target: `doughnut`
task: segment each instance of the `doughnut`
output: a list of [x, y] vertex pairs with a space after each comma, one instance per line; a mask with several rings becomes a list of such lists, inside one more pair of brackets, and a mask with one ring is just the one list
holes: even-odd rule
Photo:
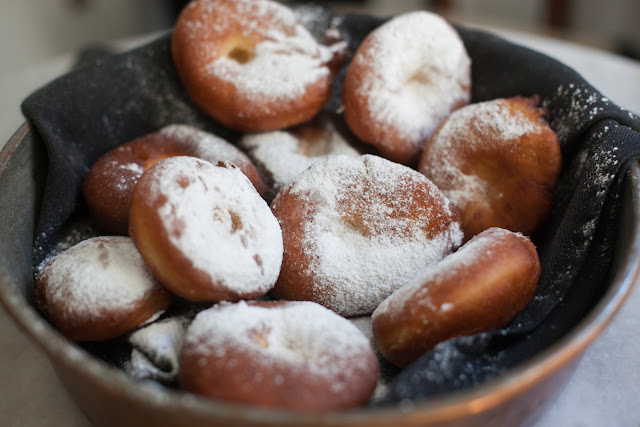
[[156, 163], [141, 176], [131, 196], [129, 232], [146, 263], [157, 279], [173, 293], [191, 301], [212, 301], [250, 299], [262, 296], [274, 286], [280, 269], [283, 247], [281, 231], [278, 223], [268, 206], [238, 167], [228, 162], [220, 162], [216, 165], [194, 157], [177, 156], [168, 158]]
[[217, 121], [230, 128], [250, 132], [268, 131], [285, 128], [307, 121], [320, 111], [330, 96], [333, 78], [339, 67], [336, 58], [344, 57], [345, 43], [340, 42], [328, 47], [318, 43], [297, 19], [290, 9], [274, 1], [264, 0], [195, 0], [188, 4], [179, 15], [172, 35], [171, 48], [174, 63], [184, 86], [195, 104]]
[[37, 275], [36, 284], [36, 304], [40, 311], [69, 339], [75, 341], [102, 341], [118, 337], [148, 321], [166, 309], [172, 300], [172, 295], [163, 288], [153, 277], [145, 265], [131, 238], [124, 236], [104, 236], [87, 239], [52, 257]]
[[223, 303], [199, 313], [187, 330], [180, 358], [179, 384], [181, 389], [212, 399], [255, 405], [261, 407], [313, 412], [346, 410], [365, 404], [374, 390], [378, 376], [378, 362], [369, 340], [348, 320], [313, 302], [283, 301], [247, 302], [242, 301], [237, 303]]
[[342, 94], [345, 120], [354, 134], [364, 142], [374, 145], [384, 157], [403, 164], [414, 165], [417, 161], [424, 144], [432, 132], [453, 110], [469, 103], [471, 82], [470, 59], [458, 34], [444, 19], [430, 12], [420, 11], [400, 15], [388, 21], [369, 34], [358, 48], [346, 72]]
[[489, 227], [500, 227], [530, 235], [543, 223], [550, 213], [553, 202], [553, 193], [561, 168], [561, 152], [557, 136], [544, 119], [547, 110], [538, 107], [539, 97], [518, 97], [492, 100], [467, 106], [454, 112], [431, 137], [424, 149], [417, 169], [430, 178], [460, 211], [466, 240]]
[[126, 235], [128, 231], [128, 219], [129, 203], [132, 191], [143, 172], [156, 162], [164, 158], [181, 155], [197, 157], [215, 163], [220, 160], [228, 161], [239, 167], [247, 176], [261, 194], [265, 192], [265, 187], [254, 165], [244, 153], [228, 142], [214, 135], [187, 125], [169, 125], [155, 132], [146, 135], [119, 146], [106, 153], [92, 165], [83, 182], [82, 190], [92, 220], [99, 228], [108, 233]]
[[527, 236], [498, 228], [490, 228], [473, 237], [455, 252], [431, 267], [382, 302], [372, 315], [372, 325], [375, 341], [379, 351], [387, 360], [400, 367], [404, 367], [441, 342], [450, 338], [469, 335], [502, 327], [508, 324], [526, 305], [534, 295], [540, 273], [540, 265], [536, 248]]
[[343, 137], [329, 117], [322, 113], [311, 121], [286, 130], [246, 134], [239, 140], [239, 146], [243, 148], [261, 173], [267, 186], [266, 199], [271, 201], [280, 189], [305, 169], [327, 156], [341, 154], [357, 156], [361, 153]]
[[463, 235], [457, 213], [435, 185], [417, 171], [374, 155], [365, 155], [357, 157], [339, 155], [325, 158], [304, 171], [280, 191], [272, 203], [272, 209], [282, 228], [284, 244], [284, 254], [280, 276], [270, 295], [278, 299], [314, 301], [347, 317], [372, 313], [379, 303], [429, 265], [442, 259], [461, 243]]

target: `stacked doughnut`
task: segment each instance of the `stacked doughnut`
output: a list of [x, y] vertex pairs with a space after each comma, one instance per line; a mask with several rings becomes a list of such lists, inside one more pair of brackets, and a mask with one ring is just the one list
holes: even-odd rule
[[265, 198], [270, 201], [275, 197], [279, 190], [310, 166], [328, 156], [339, 155], [357, 156], [361, 154], [359, 149], [337, 128], [335, 118], [325, 113], [321, 113], [311, 120], [291, 128], [267, 132], [245, 134], [239, 142], [239, 146], [245, 150], [260, 172], [265, 182], [267, 188]]
[[[346, 58], [344, 42], [323, 45], [312, 36], [286, 7], [268, 0], [194, 0], [179, 15], [170, 47], [178, 75], [196, 106], [222, 125], [244, 132], [236, 145], [187, 125], [171, 125], [118, 146], [96, 161], [86, 176], [82, 189], [92, 220], [107, 236], [87, 240], [52, 258], [38, 274], [36, 293], [39, 308], [70, 339], [80, 341], [109, 340], [149, 323], [176, 300], [207, 304], [186, 330], [180, 353], [179, 387], [209, 398], [267, 407], [309, 411], [345, 410], [366, 404], [380, 375], [377, 355], [402, 368], [445, 339], [505, 327], [533, 298], [541, 268], [535, 246], [529, 236], [542, 226], [550, 211], [562, 159], [557, 138], [546, 122], [539, 98], [517, 96], [471, 104], [471, 63], [458, 34], [444, 19], [425, 11], [395, 17], [372, 31], [355, 51], [343, 74], [338, 73]], [[340, 111], [324, 112], [336, 77], [343, 75]], [[346, 318], [371, 316], [371, 341]]]
[[260, 194], [264, 193], [265, 187], [255, 167], [246, 154], [225, 140], [212, 134], [187, 125], [169, 125], [161, 129], [118, 146], [106, 153], [94, 163], [85, 177], [82, 189], [92, 219], [104, 232], [127, 235], [129, 230], [129, 203], [134, 188], [144, 171], [162, 159], [175, 156], [190, 156], [200, 158], [213, 163], [220, 161], [229, 161], [236, 165], [249, 179]]

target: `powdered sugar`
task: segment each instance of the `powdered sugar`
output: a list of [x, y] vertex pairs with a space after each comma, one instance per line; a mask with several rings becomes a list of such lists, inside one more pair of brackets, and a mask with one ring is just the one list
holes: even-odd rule
[[375, 156], [366, 155], [360, 157], [334, 156], [316, 164], [300, 175], [283, 190], [312, 200], [317, 207], [304, 228], [304, 248], [311, 261], [305, 273], [314, 277], [314, 285], [320, 302], [341, 314], [349, 316], [371, 313], [381, 301], [430, 264], [438, 261], [461, 243], [462, 235], [459, 222], [453, 221], [449, 203], [432, 183], [416, 171]]
[[423, 285], [427, 282], [434, 283], [445, 280], [458, 271], [472, 264], [481, 262], [491, 255], [491, 248], [501, 239], [508, 235], [516, 235], [526, 240], [521, 234], [498, 228], [493, 228], [488, 231], [479, 234], [460, 248], [454, 253], [446, 257], [441, 261], [431, 266], [405, 286], [401, 288], [380, 304], [373, 314], [373, 318], [382, 315], [398, 315], [402, 313], [415, 311], [417, 307], [424, 306], [430, 307], [431, 311], [447, 312], [454, 308], [454, 302], [448, 301], [435, 303], [429, 296], [429, 288]]
[[[315, 42], [310, 35], [301, 29], [293, 40], [289, 37], [276, 33], [268, 34], [273, 39], [259, 43], [255, 47], [255, 57], [250, 61], [242, 63], [227, 57], [218, 58], [209, 66], [209, 71], [221, 79], [233, 83], [240, 92], [274, 101], [295, 98], [303, 96], [309, 86], [329, 74], [329, 69], [323, 65], [330, 58], [320, 53], [327, 50], [311, 44]], [[304, 41], [308, 42], [306, 47]]]
[[524, 135], [537, 133], [540, 124], [510, 108], [507, 99], [498, 99], [466, 106], [452, 113], [430, 140], [428, 149], [421, 161], [420, 170], [428, 176], [438, 177], [436, 182], [447, 183], [441, 189], [456, 206], [462, 207], [470, 203], [487, 203], [491, 199], [486, 195], [492, 191], [491, 183], [479, 176], [475, 170], [470, 170], [461, 159], [465, 159], [477, 152], [491, 150], [506, 152], [515, 152], [516, 142]]
[[358, 94], [368, 100], [368, 106], [375, 122], [385, 126], [391, 126], [403, 135], [406, 140], [417, 146], [423, 142], [455, 106], [467, 103], [470, 97], [470, 60], [458, 35], [448, 23], [439, 16], [426, 12], [413, 12], [395, 17], [377, 29], [369, 36], [371, 47], [366, 51], [359, 51], [354, 58], [354, 63], [362, 62], [372, 70], [371, 76], [364, 78]]
[[203, 159], [215, 164], [219, 161], [228, 161], [243, 169], [251, 163], [250, 159], [239, 149], [227, 141], [215, 135], [192, 126], [177, 124], [173, 124], [162, 128], [159, 133], [180, 142], [193, 151], [193, 156]]
[[240, 144], [259, 167], [270, 177], [271, 192], [274, 196], [279, 189], [288, 183], [300, 173], [326, 156], [341, 154], [355, 156], [359, 155], [358, 151], [342, 138], [332, 125], [327, 124], [325, 128], [321, 129], [322, 135], [318, 138], [301, 142], [302, 137], [291, 131], [277, 131], [254, 134], [246, 134], [242, 139]]
[[[306, 92], [308, 86], [329, 75], [330, 72], [326, 65], [333, 55], [332, 50], [319, 44], [307, 30], [299, 23], [291, 10], [275, 2], [258, 0], [233, 1], [233, 6], [226, 4], [222, 10], [218, 2], [202, 2], [203, 15], [189, 22], [189, 32], [191, 38], [197, 39], [206, 34], [202, 41], [205, 48], [209, 49], [206, 55], [213, 60], [205, 66], [206, 70], [222, 80], [228, 82], [252, 99], [265, 99], [272, 101], [297, 98]], [[226, 41], [235, 40], [240, 41], [244, 56], [241, 60], [223, 51]]]
[[282, 258], [282, 238], [280, 228], [268, 206], [255, 190], [249, 180], [236, 168], [229, 164], [219, 166], [191, 157], [172, 157], [156, 164], [153, 169], [155, 179], [150, 189], [152, 200], [164, 200], [157, 212], [169, 232], [169, 241], [190, 260], [195, 268], [210, 276], [213, 282], [228, 289], [243, 291], [269, 290], [277, 278]]
[[253, 354], [252, 362], [267, 369], [277, 362], [283, 362], [289, 365], [294, 372], [303, 372], [334, 380], [332, 390], [338, 393], [348, 384], [355, 372], [362, 369], [371, 360], [361, 356], [373, 353], [369, 340], [353, 325], [347, 320], [317, 304], [310, 302], [291, 302], [275, 307], [252, 306], [242, 301], [238, 303], [217, 305], [198, 314], [188, 329], [185, 339], [185, 346], [192, 346], [191, 350], [204, 355], [213, 352], [222, 359], [225, 359], [225, 348], [232, 348], [237, 352]]
[[46, 298], [49, 304], [65, 306], [68, 314], [71, 318], [78, 316], [87, 319], [93, 319], [96, 315], [115, 310], [124, 310], [140, 302], [154, 287], [159, 286], [146, 267], [131, 238], [122, 236], [91, 238], [80, 243], [59, 254], [48, 263], [40, 273], [47, 283], [46, 290]]
[[244, 170], [248, 167], [253, 167], [249, 158], [240, 150], [222, 138], [189, 125], [174, 124], [163, 127], [159, 131], [145, 135], [132, 141], [118, 146], [108, 153], [92, 167], [91, 174], [100, 174], [98, 179], [101, 184], [109, 187], [110, 191], [106, 192], [116, 198], [121, 193], [130, 194], [149, 163], [155, 157], [171, 156], [179, 152], [185, 155], [197, 157], [215, 163], [221, 160], [230, 161]]
[[176, 316], [153, 323], [132, 333], [129, 338], [129, 342], [133, 347], [130, 361], [126, 364], [125, 368], [129, 374], [137, 378], [147, 378], [167, 382], [173, 381], [179, 372], [179, 355], [183, 340], [185, 331], [190, 321], [190, 317]]
[[553, 109], [554, 113], [552, 117], [551, 125], [557, 133], [560, 140], [565, 141], [571, 138], [572, 133], [581, 133], [583, 129], [591, 123], [593, 119], [603, 112], [605, 107], [611, 105], [611, 101], [597, 92], [591, 87], [585, 84], [580, 85], [572, 83], [566, 86], [562, 85], [558, 86], [554, 95], [544, 100], [543, 105]]

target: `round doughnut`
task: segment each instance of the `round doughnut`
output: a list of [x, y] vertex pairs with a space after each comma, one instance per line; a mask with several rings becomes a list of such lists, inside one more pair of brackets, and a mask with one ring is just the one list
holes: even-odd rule
[[316, 301], [344, 316], [371, 314], [379, 303], [429, 265], [440, 260], [460, 244], [463, 236], [457, 213], [435, 185], [418, 172], [407, 167], [373, 155], [354, 157], [340, 155], [329, 157], [315, 164], [303, 172], [279, 192], [272, 204], [272, 209], [282, 228], [284, 244], [284, 255], [280, 276], [271, 294], [280, 299]]
[[189, 3], [180, 14], [173, 32], [171, 49], [175, 65], [184, 85], [194, 102], [211, 117], [230, 128], [254, 132], [281, 129], [309, 120], [324, 106], [330, 95], [335, 65], [334, 57], [343, 55], [344, 43], [338, 43], [332, 47], [320, 45], [298, 21], [291, 10], [275, 1], [263, 0], [196, 0]]
[[426, 140], [433, 131], [453, 110], [467, 104], [470, 99], [470, 59], [458, 34], [444, 19], [430, 12], [420, 11], [400, 15], [388, 21], [369, 34], [358, 48], [346, 72], [342, 95], [346, 122], [355, 135], [365, 142], [374, 145], [385, 158], [401, 163], [411, 165], [416, 163]]
[[553, 202], [553, 193], [561, 168], [561, 152], [557, 136], [544, 119], [547, 110], [538, 107], [538, 98], [513, 97], [506, 99], [498, 99], [467, 106], [453, 113], [431, 137], [422, 154], [418, 169], [434, 182], [460, 211], [466, 239], [490, 227], [499, 227], [529, 235], [535, 231], [549, 215]]
[[262, 296], [273, 287], [280, 269], [283, 247], [281, 231], [277, 221], [266, 204], [246, 177], [234, 164], [220, 161], [217, 165], [192, 157], [171, 157], [156, 163], [143, 174], [133, 192], [130, 205], [130, 234], [148, 266], [161, 283], [175, 294], [192, 301], [212, 301], [250, 299]]
[[469, 335], [504, 327], [521, 311], [534, 295], [540, 273], [540, 264], [535, 246], [526, 236], [503, 229], [491, 228], [475, 236], [455, 252], [431, 267], [381, 303], [371, 316], [374, 338], [379, 351], [387, 360], [400, 367], [404, 367], [441, 342], [450, 338]]
[[180, 360], [179, 384], [182, 389], [210, 398], [272, 408], [318, 412], [350, 409], [365, 404], [374, 390], [378, 376], [378, 362], [369, 340], [350, 322], [318, 304], [309, 302], [273, 301], [226, 303], [217, 305], [198, 314], [187, 330]]
[[131, 238], [123, 236], [105, 236], [88, 239], [60, 253], [47, 262], [37, 276], [36, 285], [36, 301], [39, 309], [68, 339], [76, 341], [101, 341], [115, 338], [143, 324], [166, 309], [172, 300], [172, 295], [157, 282], [146, 267]]
[[246, 152], [261, 173], [267, 186], [266, 199], [271, 201], [280, 189], [305, 169], [327, 156], [341, 154], [357, 156], [361, 153], [343, 137], [330, 118], [322, 113], [311, 121], [286, 130], [245, 134], [238, 143]]
[[94, 163], [85, 177], [82, 190], [93, 222], [105, 232], [126, 235], [128, 231], [129, 203], [132, 191], [143, 172], [156, 162], [165, 158], [175, 156], [193, 156], [215, 163], [221, 160], [228, 161], [239, 167], [251, 181], [259, 193], [264, 194], [265, 187], [254, 165], [242, 151], [226, 141], [212, 134], [187, 125], [169, 125], [155, 132], [146, 135], [112, 149]]

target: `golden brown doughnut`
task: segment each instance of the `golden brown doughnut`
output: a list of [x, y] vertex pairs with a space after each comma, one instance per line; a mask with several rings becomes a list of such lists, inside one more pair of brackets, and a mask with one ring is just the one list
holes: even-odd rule
[[180, 360], [179, 384], [182, 389], [213, 399], [243, 403], [264, 407], [318, 412], [350, 409], [365, 404], [375, 388], [379, 367], [374, 351], [368, 339], [349, 321], [313, 302], [274, 301], [246, 303], [242, 301], [234, 304], [224, 303], [199, 313], [187, 330]]
[[133, 192], [130, 204], [130, 233], [143, 258], [156, 278], [173, 293], [192, 301], [213, 301], [259, 298], [272, 288], [278, 276], [282, 258], [282, 237], [278, 222], [246, 176], [232, 163], [220, 162], [216, 165], [194, 157], [171, 157], [156, 163], [143, 174]]
[[131, 238], [123, 236], [107, 236], [87, 239], [50, 259], [37, 276], [36, 291], [36, 299], [39, 310], [68, 338], [75, 341], [102, 341], [117, 337], [135, 328], [166, 309], [172, 300], [171, 294], [158, 284], [146, 267]]
[[279, 192], [272, 204], [272, 209], [282, 228], [284, 243], [284, 257], [279, 279], [272, 292], [276, 298], [283, 299], [316, 301], [344, 316], [370, 314], [380, 302], [429, 265], [442, 259], [461, 243], [462, 233], [457, 213], [436, 187], [420, 173], [407, 167], [373, 155], [355, 157], [340, 155], [329, 157], [315, 164], [303, 172]]
[[380, 353], [391, 362], [400, 367], [406, 366], [439, 343], [447, 339], [502, 328], [520, 312], [534, 295], [540, 272], [540, 265], [536, 249], [529, 239], [521, 234], [498, 228], [491, 228], [477, 235], [452, 254], [430, 268], [381, 303], [371, 317], [375, 341]]
[[343, 89], [344, 116], [350, 128], [362, 141], [374, 145], [384, 157], [404, 164], [415, 165], [427, 139], [436, 127], [455, 109], [469, 103], [471, 81], [470, 60], [461, 39], [456, 32], [442, 17], [429, 12], [421, 11], [399, 15], [383, 24], [368, 35], [357, 50], [346, 72]]
[[228, 161], [239, 167], [251, 181], [260, 194], [264, 193], [265, 187], [253, 163], [243, 152], [228, 142], [214, 135], [187, 125], [169, 125], [157, 131], [121, 145], [108, 152], [92, 165], [84, 180], [82, 190], [93, 222], [106, 232], [125, 235], [128, 233], [128, 221], [129, 203], [132, 191], [143, 172], [159, 160], [174, 156], [193, 156], [215, 163], [219, 161]]
[[343, 42], [331, 47], [320, 45], [306, 29], [299, 23], [290, 9], [274, 1], [266, 0], [195, 0], [188, 4], [179, 15], [173, 34], [171, 47], [174, 63], [185, 87], [194, 101], [202, 110], [221, 123], [233, 129], [256, 132], [285, 128], [309, 120], [323, 107], [330, 95], [333, 77], [334, 58], [345, 48]]
[[553, 193], [561, 167], [561, 152], [557, 136], [544, 119], [547, 110], [538, 107], [539, 98], [514, 97], [505, 99], [498, 99], [467, 106], [453, 113], [432, 136], [426, 146], [419, 162], [419, 170], [432, 180], [460, 211], [466, 239], [490, 227], [499, 227], [529, 235], [535, 231], [549, 215], [553, 202]]

